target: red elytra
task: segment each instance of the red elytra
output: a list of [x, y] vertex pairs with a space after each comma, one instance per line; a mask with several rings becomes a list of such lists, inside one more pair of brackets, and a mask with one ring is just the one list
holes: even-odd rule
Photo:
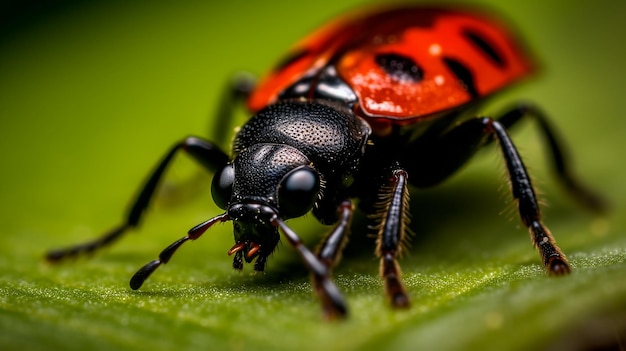
[[[333, 61], [339, 75], [351, 88], [359, 99], [354, 108], [356, 113], [371, 123], [375, 130], [390, 123], [399, 124], [410, 124], [443, 111], [456, 108], [474, 100], [487, 96], [530, 74], [533, 69], [532, 60], [508, 30], [497, 21], [486, 16], [446, 9], [430, 9], [408, 7], [357, 13], [343, 17], [322, 27], [295, 45], [288, 56], [292, 58], [262, 79], [248, 100], [248, 106], [253, 112], [277, 101], [281, 92], [304, 77], [319, 74], [323, 68]], [[397, 54], [409, 58], [418, 63], [423, 71], [423, 77], [418, 81], [399, 81], [387, 73], [374, 59], [380, 54]], [[458, 80], [443, 61], [444, 57], [459, 62], [470, 70], [475, 80], [475, 91], [472, 95]]]

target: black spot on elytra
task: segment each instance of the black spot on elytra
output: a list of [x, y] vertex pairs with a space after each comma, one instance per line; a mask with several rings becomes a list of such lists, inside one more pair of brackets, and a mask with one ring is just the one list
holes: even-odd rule
[[471, 29], [464, 29], [461, 34], [465, 37], [473, 44], [484, 54], [497, 66], [501, 68], [506, 67], [507, 63], [503, 55], [499, 51], [496, 46], [489, 42], [489, 40], [481, 34]]
[[448, 57], [444, 57], [443, 60], [446, 65], [452, 72], [457, 78], [459, 82], [468, 93], [474, 98], [480, 97], [476, 88], [473, 75], [469, 68], [459, 61]]
[[376, 63], [390, 76], [394, 79], [400, 82], [409, 82], [416, 83], [422, 80], [423, 76], [423, 71], [414, 60], [409, 57], [391, 53], [389, 54], [378, 54], [375, 58]]
[[274, 71], [278, 72], [279, 71], [289, 66], [309, 54], [309, 51], [305, 49], [302, 50], [293, 52], [284, 58], [275, 66]]

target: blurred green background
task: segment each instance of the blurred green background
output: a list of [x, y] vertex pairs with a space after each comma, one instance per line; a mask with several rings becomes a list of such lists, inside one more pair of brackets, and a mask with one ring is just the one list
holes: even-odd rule
[[[383, 299], [371, 239], [354, 232], [345, 259], [336, 271], [337, 281], [350, 303], [352, 317], [344, 323], [323, 323], [317, 302], [311, 296], [307, 275], [292, 249], [284, 245], [269, 263], [267, 274], [252, 274], [248, 266], [241, 275], [233, 272], [226, 251], [233, 244], [230, 224], [211, 229], [201, 240], [184, 246], [170, 264], [161, 268], [139, 293], [127, 288], [128, 277], [189, 228], [219, 212], [210, 199], [208, 176], [183, 157], [176, 161], [142, 228], [93, 258], [52, 267], [41, 261], [44, 250], [92, 238], [116, 224], [141, 181], [170, 145], [188, 134], [210, 136], [213, 113], [230, 76], [241, 69], [262, 75], [292, 43], [328, 19], [366, 2], [358, 1], [227, 1], [101, 1], [11, 2], [0, 6], [0, 141], [0, 350], [215, 349], [353, 350], [358, 349], [582, 349], [605, 345], [626, 347], [626, 243], [624, 163], [626, 120], [623, 112], [626, 51], [622, 38], [626, 30], [626, 1], [470, 1], [500, 13], [517, 27], [544, 66], [542, 75], [502, 94], [484, 109], [494, 114], [509, 101], [530, 100], [543, 107], [569, 143], [579, 175], [613, 203], [612, 213], [603, 217], [591, 215], [572, 202], [549, 174], [534, 123], [525, 123], [512, 133], [549, 206], [544, 209], [546, 221], [577, 270], [564, 279], [551, 279], [543, 275], [537, 255], [515, 215], [500, 215], [508, 196], [495, 148], [482, 151], [470, 165], [439, 188], [413, 192], [415, 239], [401, 266], [414, 303], [411, 311], [389, 311]], [[310, 217], [294, 223], [312, 248], [323, 229]]]

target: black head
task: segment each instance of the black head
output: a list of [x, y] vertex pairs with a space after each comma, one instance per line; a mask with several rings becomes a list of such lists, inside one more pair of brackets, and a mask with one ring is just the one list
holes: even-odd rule
[[238, 154], [234, 160], [217, 172], [213, 180], [212, 189], [213, 198], [217, 205], [226, 211], [229, 218], [233, 221], [235, 244], [228, 253], [235, 255], [233, 265], [237, 269], [242, 269], [243, 260], [249, 263], [256, 258], [255, 270], [262, 271], [268, 256], [273, 252], [279, 240], [279, 234], [273, 218], [287, 219], [301, 216], [310, 211], [319, 197], [322, 178], [306, 156], [296, 148], [281, 144], [255, 144]]
[[267, 107], [256, 114], [239, 130], [233, 142], [233, 160], [216, 173], [212, 185], [213, 198], [217, 205], [226, 211], [225, 216], [234, 222], [235, 244], [228, 253], [235, 255], [233, 266], [238, 269], [242, 268], [243, 261], [250, 262], [256, 258], [255, 270], [263, 270], [268, 255], [272, 253], [279, 240], [278, 221], [301, 216], [313, 209], [313, 214], [322, 222], [332, 222], [336, 215], [334, 199], [344, 197], [351, 178], [355, 171], [370, 132], [369, 126], [343, 105], [319, 100], [294, 99], [282, 101]]

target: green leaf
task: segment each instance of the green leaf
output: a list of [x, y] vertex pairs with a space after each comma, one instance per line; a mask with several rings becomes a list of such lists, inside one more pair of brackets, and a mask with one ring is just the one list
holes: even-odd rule
[[[509, 196], [495, 147], [487, 147], [467, 167], [437, 188], [412, 190], [412, 245], [401, 261], [404, 281], [413, 301], [410, 310], [396, 311], [387, 307], [365, 215], [357, 214], [349, 245], [334, 278], [349, 303], [350, 317], [343, 322], [325, 322], [311, 289], [308, 276], [296, 253], [284, 242], [271, 258], [266, 274], [254, 274], [248, 265], [241, 274], [232, 270], [227, 251], [233, 244], [231, 224], [216, 225], [199, 240], [187, 243], [136, 292], [127, 287], [132, 274], [190, 228], [220, 212], [210, 201], [209, 177], [184, 157], [177, 159], [141, 227], [97, 255], [54, 266], [43, 262], [46, 250], [94, 238], [117, 224], [143, 179], [171, 145], [188, 134], [210, 135], [211, 117], [227, 80], [239, 68], [262, 74], [290, 44], [323, 21], [358, 4], [323, 1], [298, 5], [235, 0], [220, 4], [185, 2], [58, 2], [39, 11], [18, 10], [0, 29], [0, 151], [4, 166], [0, 181], [2, 234], [0, 238], [0, 350], [171, 350], [175, 349], [258, 350], [469, 349], [494, 350], [626, 348], [626, 281], [625, 164], [621, 161], [626, 123], [622, 105], [626, 50], [614, 40], [624, 29], [625, 4], [618, 2], [591, 7], [584, 1], [542, 3], [490, 1], [491, 6], [515, 23], [545, 66], [542, 78], [505, 93], [485, 107], [485, 114], [495, 113], [511, 101], [530, 100], [545, 108], [571, 147], [575, 169], [585, 181], [612, 201], [612, 211], [606, 216], [592, 216], [573, 203], [550, 174], [536, 128], [531, 121], [511, 132], [549, 205], [544, 207], [545, 220], [575, 269], [569, 277], [547, 277], [512, 206], [500, 216]], [[289, 222], [312, 249], [327, 229], [309, 216]], [[232, 127], [246, 119], [243, 113]]]

